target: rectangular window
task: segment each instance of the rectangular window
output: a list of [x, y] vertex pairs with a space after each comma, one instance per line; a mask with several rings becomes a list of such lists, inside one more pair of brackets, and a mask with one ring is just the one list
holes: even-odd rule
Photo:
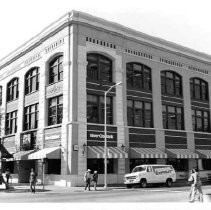
[[62, 124], [60, 123], [62, 123], [63, 115], [63, 96], [59, 96], [49, 99], [49, 108], [48, 112], [49, 118], [48, 125]]
[[171, 106], [167, 105], [163, 105], [162, 107], [163, 125], [164, 129], [185, 130], [184, 129], [184, 123], [183, 112], [183, 108], [179, 107]]
[[17, 110], [6, 114], [6, 130], [5, 128], [6, 135], [16, 133], [17, 131]]
[[[87, 122], [94, 123], [104, 123], [104, 96], [101, 96], [88, 94], [87, 97]], [[110, 97], [106, 97], [106, 104], [107, 110], [106, 108], [107, 113], [107, 117], [106, 121], [107, 124], [111, 124], [113, 123], [113, 119], [112, 98]]]
[[38, 127], [39, 113], [39, 104], [37, 104], [39, 103], [35, 104], [25, 107], [25, 111], [24, 114], [25, 118], [24, 125], [24, 130], [28, 130], [35, 129]]
[[132, 126], [143, 127], [153, 127], [153, 123], [152, 108], [152, 103], [146, 102], [141, 101], [127, 100], [127, 111], [128, 125]]
[[194, 109], [192, 111], [192, 120], [193, 130], [196, 131], [206, 132], [210, 132], [209, 114], [211, 114], [207, 111]]

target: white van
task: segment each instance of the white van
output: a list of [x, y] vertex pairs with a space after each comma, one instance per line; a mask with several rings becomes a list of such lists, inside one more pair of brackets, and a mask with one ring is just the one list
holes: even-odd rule
[[176, 181], [176, 174], [174, 168], [170, 165], [159, 165], [155, 164], [153, 165], [140, 165], [135, 167], [130, 174], [126, 174], [124, 177], [124, 184], [126, 184], [127, 188], [131, 188], [133, 185], [137, 185], [138, 184], [143, 188], [145, 188], [149, 182], [150, 184], [157, 183], [166, 183], [167, 186], [170, 187], [172, 186], [172, 183]]

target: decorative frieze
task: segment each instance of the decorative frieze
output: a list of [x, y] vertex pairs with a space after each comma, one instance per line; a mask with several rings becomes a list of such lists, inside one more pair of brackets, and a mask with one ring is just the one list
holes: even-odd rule
[[107, 48], [116, 49], [116, 45], [112, 43], [100, 40], [95, 38], [87, 37], [86, 36], [86, 41], [90, 43], [102, 46]]
[[48, 46], [44, 49], [45, 53], [49, 53], [50, 52], [56, 48], [64, 44], [64, 38], [62, 38], [60, 39], [55, 42], [54, 42]]
[[24, 62], [24, 66], [26, 66], [40, 59], [41, 57], [41, 53], [38, 53], [34, 55], [29, 58]]
[[124, 53], [130, 54], [141, 57], [152, 60], [153, 58], [153, 56], [152, 55], [148, 53], [135, 50], [127, 49], [127, 47], [124, 51]]
[[62, 81], [48, 86], [46, 88], [46, 98], [50, 98], [61, 94], [63, 93], [63, 83]]

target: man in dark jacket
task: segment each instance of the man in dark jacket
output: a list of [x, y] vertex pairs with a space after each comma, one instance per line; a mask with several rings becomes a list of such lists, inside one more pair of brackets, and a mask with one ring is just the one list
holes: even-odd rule
[[98, 175], [97, 171], [94, 171], [93, 175], [92, 180], [94, 183], [94, 189], [97, 190], [96, 187], [97, 187]]

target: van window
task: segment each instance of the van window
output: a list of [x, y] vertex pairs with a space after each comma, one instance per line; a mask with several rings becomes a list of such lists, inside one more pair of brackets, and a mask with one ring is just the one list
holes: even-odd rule
[[147, 167], [147, 172], [151, 172], [151, 167]]
[[131, 171], [134, 172], [139, 172], [147, 170], [146, 169], [146, 167], [136, 167]]

